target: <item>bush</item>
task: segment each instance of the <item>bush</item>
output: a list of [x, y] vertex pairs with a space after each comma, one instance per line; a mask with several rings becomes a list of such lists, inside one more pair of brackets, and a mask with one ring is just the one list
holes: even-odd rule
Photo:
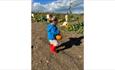
[[81, 24], [68, 24], [67, 26], [67, 30], [70, 31], [76, 31], [78, 33], [82, 34], [83, 32], [83, 26], [84, 28], [83, 23], [79, 23]]

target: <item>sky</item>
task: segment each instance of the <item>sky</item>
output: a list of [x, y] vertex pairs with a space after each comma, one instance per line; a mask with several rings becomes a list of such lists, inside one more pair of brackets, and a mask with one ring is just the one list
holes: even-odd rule
[[33, 2], [38, 2], [42, 4], [45, 4], [50, 3], [55, 1], [57, 0], [33, 0]]
[[71, 9], [72, 13], [83, 13], [84, 9], [83, 2], [83, 0], [32, 0], [32, 12], [49, 12], [62, 13], [67, 13], [68, 9], [70, 5], [71, 2], [72, 4], [72, 8]]

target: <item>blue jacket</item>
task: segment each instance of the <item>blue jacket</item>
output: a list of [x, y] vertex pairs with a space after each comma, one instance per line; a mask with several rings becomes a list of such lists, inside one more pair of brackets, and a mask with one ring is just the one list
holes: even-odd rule
[[55, 26], [57, 25], [54, 25], [50, 23], [49, 25], [48, 23], [47, 30], [48, 36], [48, 40], [55, 40], [55, 36], [60, 33], [59, 32], [59, 31], [57, 27]]

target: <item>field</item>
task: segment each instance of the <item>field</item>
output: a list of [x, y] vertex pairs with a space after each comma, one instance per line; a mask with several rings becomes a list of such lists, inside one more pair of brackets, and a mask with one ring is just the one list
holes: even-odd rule
[[[58, 54], [57, 52], [57, 56], [52, 55], [49, 50], [49, 47], [47, 38], [47, 34], [46, 30], [47, 26], [48, 23], [44, 20], [46, 14], [41, 13], [37, 13], [36, 15], [35, 13], [35, 18], [32, 18], [32, 70], [83, 70], [83, 61], [84, 63], [83, 58], [84, 53], [83, 55], [84, 44], [83, 46], [84, 42], [83, 27], [83, 14], [79, 15], [77, 14], [73, 14], [69, 15], [69, 19], [68, 23], [70, 27], [71, 28], [60, 27], [60, 26], [64, 21], [64, 14], [52, 14], [55, 15], [59, 20], [58, 27], [61, 32], [63, 38], [58, 42], [62, 45], [61, 46], [57, 48]], [[73, 26], [76, 25], [76, 28]]]

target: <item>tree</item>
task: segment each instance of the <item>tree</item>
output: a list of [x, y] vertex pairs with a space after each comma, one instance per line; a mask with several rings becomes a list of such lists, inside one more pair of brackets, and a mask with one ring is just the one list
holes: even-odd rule
[[[72, 9], [72, 4], [71, 0], [70, 0], [70, 4], [68, 10], [70, 14], [72, 14], [71, 7]], [[68, 13], [68, 12], [67, 11], [67, 13]]]

